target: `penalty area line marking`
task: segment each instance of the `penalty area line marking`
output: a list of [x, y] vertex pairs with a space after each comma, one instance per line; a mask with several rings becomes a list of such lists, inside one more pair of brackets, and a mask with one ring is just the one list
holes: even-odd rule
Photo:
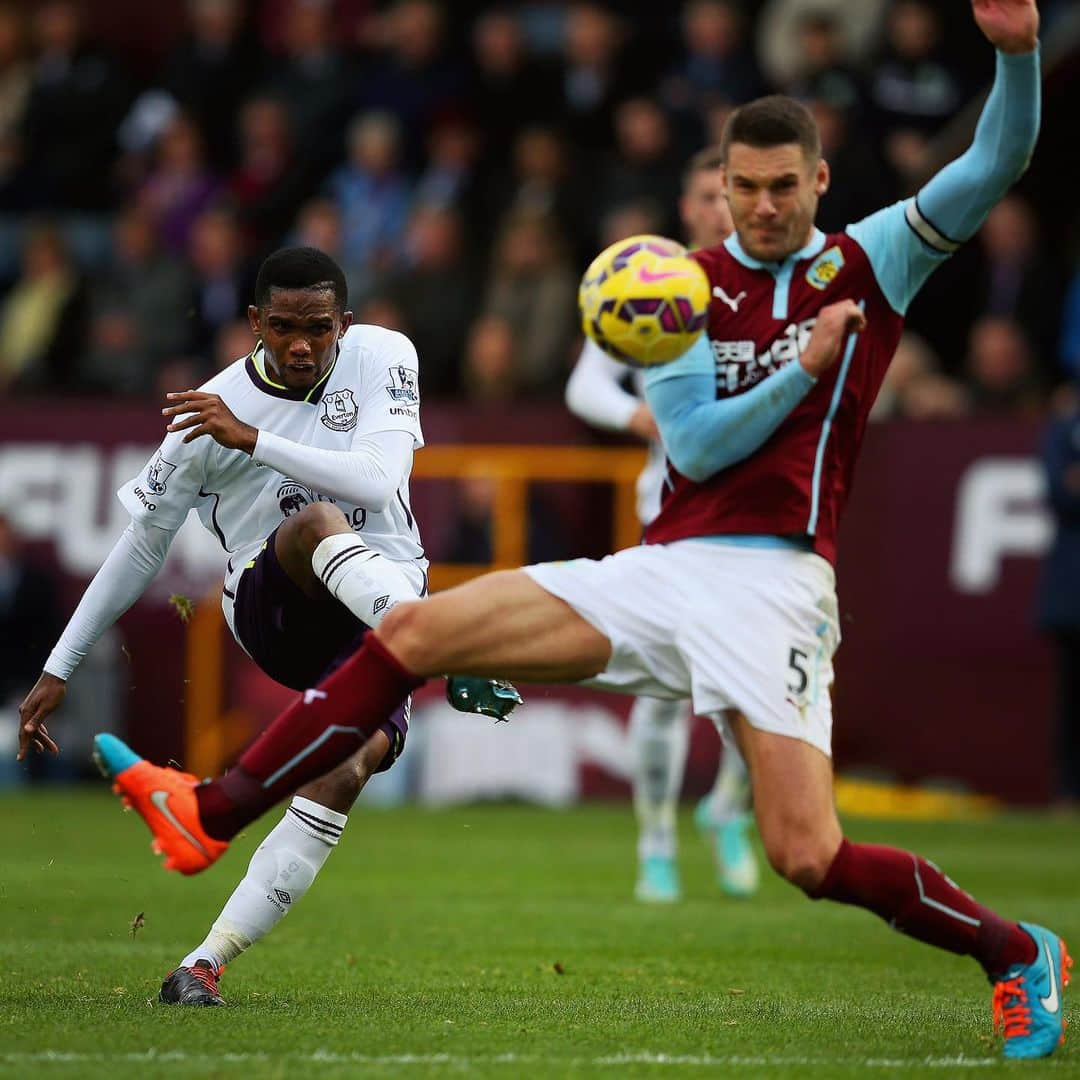
[[695, 1068], [759, 1068], [766, 1067], [835, 1069], [840, 1066], [882, 1070], [921, 1068], [928, 1069], [984, 1068], [1000, 1065], [998, 1057], [932, 1056], [901, 1058], [819, 1058], [800, 1056], [670, 1054], [654, 1052], [626, 1052], [617, 1054], [566, 1058], [552, 1056], [510, 1053], [490, 1055], [424, 1054], [385, 1054], [375, 1055], [317, 1050], [306, 1053], [273, 1054], [252, 1052], [227, 1052], [212, 1054], [169, 1051], [122, 1052], [114, 1054], [68, 1051], [13, 1052], [0, 1054], [0, 1064], [18, 1066], [54, 1064], [146, 1064], [209, 1065], [273, 1063], [385, 1066], [421, 1066], [444, 1065], [457, 1067], [538, 1065], [583, 1066], [618, 1068], [630, 1065]]

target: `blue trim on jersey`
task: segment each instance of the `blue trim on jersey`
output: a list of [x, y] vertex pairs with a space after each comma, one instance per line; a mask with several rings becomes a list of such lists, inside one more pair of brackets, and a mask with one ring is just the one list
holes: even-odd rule
[[812, 551], [812, 545], [808, 538], [789, 537], [763, 534], [714, 534], [692, 538], [695, 540], [737, 547], [759, 549], [779, 549], [803, 551]]
[[733, 232], [724, 242], [724, 247], [739, 263], [748, 268], [767, 271], [774, 276], [774, 288], [772, 310], [772, 319], [783, 320], [788, 317], [788, 298], [790, 285], [796, 263], [820, 254], [824, 248], [826, 240], [825, 234], [815, 227], [811, 232], [810, 239], [806, 245], [780, 262], [764, 262], [755, 258], [747, 253], [741, 244], [737, 232]]
[[773, 319], [780, 320], [788, 319], [788, 302], [789, 290], [795, 264], [794, 260], [789, 260], [782, 265], [779, 271], [775, 276], [775, 282], [773, 295], [772, 314]]
[[[858, 333], [851, 333], [848, 338], [835, 388], [826, 417], [824, 421], [816, 452], [812, 479], [811, 510], [807, 526], [807, 534], [811, 536], [815, 535], [819, 512], [821, 475], [824, 455], [833, 420], [838, 409], [849, 368], [858, 337]], [[860, 301], [858, 305], [861, 311], [865, 309], [865, 301]]]

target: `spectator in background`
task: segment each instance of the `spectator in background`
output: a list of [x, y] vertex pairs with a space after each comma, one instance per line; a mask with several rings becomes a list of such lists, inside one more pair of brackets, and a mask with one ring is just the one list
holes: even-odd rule
[[806, 103], [817, 123], [821, 138], [822, 154], [830, 169], [829, 187], [820, 204], [817, 224], [825, 232], [843, 230], [849, 222], [856, 221], [893, 202], [899, 195], [890, 175], [867, 140], [859, 138], [851, 109], [828, 98], [816, 98]]
[[371, 287], [371, 277], [368, 270], [355, 267], [346, 258], [343, 251], [344, 234], [341, 212], [337, 203], [330, 198], [320, 197], [306, 202], [298, 214], [295, 227], [283, 246], [306, 246], [316, 248], [332, 256], [345, 273], [350, 308], [355, 309], [355, 305]]
[[77, 388], [76, 362], [84, 343], [86, 323], [85, 291], [79, 273], [70, 256], [60, 232], [53, 226], [43, 225], [29, 230], [24, 243], [19, 277], [0, 305], [0, 392], [64, 392]]
[[38, 207], [101, 211], [113, 202], [112, 172], [116, 156], [116, 132], [128, 104], [129, 91], [114, 61], [87, 40], [80, 6], [70, 0], [46, 0], [34, 10], [33, 25], [37, 56], [34, 64], [32, 85], [22, 127], [22, 163]]
[[506, 319], [496, 315], [482, 315], [472, 323], [466, 341], [462, 380], [467, 398], [475, 403], [508, 403], [517, 396], [519, 386], [516, 358], [518, 349], [513, 328]]
[[1080, 260], [1074, 264], [1072, 276], [1068, 284], [1065, 294], [1061, 319], [1061, 336], [1059, 350], [1062, 365], [1067, 373], [1075, 380], [1080, 378]]
[[558, 84], [554, 71], [529, 56], [519, 19], [507, 9], [496, 9], [480, 15], [473, 28], [472, 38], [473, 60], [469, 94], [470, 108], [484, 140], [483, 159], [485, 169], [506, 167], [509, 150], [519, 131], [549, 122], [556, 107]]
[[181, 255], [187, 250], [191, 227], [196, 217], [219, 197], [222, 191], [220, 183], [207, 163], [202, 135], [193, 121], [183, 114], [177, 114], [167, 125], [156, 143], [152, 168], [136, 195], [137, 204], [149, 217], [164, 248], [172, 254]]
[[117, 219], [114, 227], [112, 259], [109, 265], [94, 275], [91, 281], [89, 347], [83, 366], [82, 384], [100, 393], [123, 395], [149, 394], [154, 384], [156, 369], [168, 358], [186, 350], [190, 339], [189, 311], [192, 282], [184, 264], [162, 253], [150, 216], [142, 209], [130, 208]]
[[938, 12], [925, 0], [895, 0], [887, 16], [885, 51], [874, 70], [869, 92], [886, 160], [911, 182], [923, 173], [927, 167], [926, 147], [928, 137], [938, 131], [962, 103], [962, 88], [958, 77], [939, 54], [942, 32]]
[[324, 0], [293, 0], [285, 15], [285, 29], [282, 37], [283, 55], [271, 59], [267, 90], [283, 102], [288, 110], [299, 153], [308, 161], [316, 173], [323, 173], [341, 158], [339, 145], [334, 134], [344, 126], [350, 113], [349, 93], [355, 73], [339, 48], [334, 26], [332, 6]]
[[1046, 477], [1049, 507], [1056, 525], [1054, 540], [1043, 566], [1039, 603], [1039, 623], [1055, 642], [1057, 667], [1057, 737], [1054, 757], [1058, 770], [1058, 796], [1075, 806], [1080, 806], [1080, 405], [1075, 386], [1070, 389], [1061, 412], [1050, 424], [1042, 449], [1042, 462]]
[[411, 186], [401, 164], [401, 138], [399, 124], [390, 112], [370, 112], [357, 116], [350, 124], [347, 135], [347, 160], [327, 181], [325, 192], [340, 208], [343, 233], [342, 250], [347, 264], [366, 274], [385, 272], [393, 260], [405, 231], [411, 198]]
[[222, 370], [237, 360], [248, 356], [254, 349], [256, 341], [247, 318], [238, 318], [222, 325], [218, 331], [213, 344], [212, 365], [215, 372]]
[[971, 410], [967, 392], [963, 385], [941, 373], [939, 360], [927, 342], [918, 335], [906, 330], [901, 336], [869, 416], [872, 421], [901, 417], [921, 420], [954, 418], [965, 415]]
[[27, 556], [11, 519], [0, 505], [0, 657], [0, 708], [17, 699], [36, 678], [61, 627], [55, 586], [50, 576]]
[[[677, 205], [681, 190], [680, 153], [673, 147], [673, 136], [667, 115], [656, 102], [647, 97], [628, 99], [618, 106], [615, 113], [616, 149], [609, 157], [596, 188], [596, 201], [601, 211], [647, 197], [665, 207]], [[675, 217], [667, 217], [660, 231], [666, 234], [677, 234], [679, 226]]]
[[601, 250], [620, 240], [630, 236], [645, 234], [658, 234], [662, 232], [665, 219], [665, 209], [658, 203], [649, 199], [644, 199], [611, 208], [601, 219], [599, 240], [597, 247]]
[[206, 138], [210, 160], [218, 171], [223, 172], [233, 163], [236, 142], [235, 119], [241, 104], [261, 76], [264, 61], [256, 37], [244, 33], [244, 11], [242, 0], [187, 0], [188, 25], [184, 38], [172, 51], [167, 61], [161, 85], [197, 123]]
[[596, 194], [591, 185], [585, 186], [575, 178], [566, 142], [551, 128], [526, 128], [517, 135], [513, 145], [511, 174], [494, 177], [487, 202], [490, 212], [479, 233], [485, 247], [492, 241], [494, 224], [511, 215], [528, 214], [548, 216], [556, 220], [565, 234], [577, 240], [579, 261], [595, 255], [593, 235], [595, 228], [591, 220], [596, 210]]
[[458, 112], [465, 98], [466, 80], [462, 69], [447, 48], [444, 10], [430, 0], [397, 0], [385, 17], [386, 51], [382, 58], [361, 68], [356, 102], [362, 109], [390, 111], [398, 118], [405, 140], [405, 157], [410, 166], [416, 166], [422, 157], [424, 135], [439, 117]]
[[1040, 382], [1032, 348], [1021, 327], [1009, 319], [993, 316], [984, 316], [971, 327], [966, 364], [969, 388], [975, 413], [1019, 416], [1037, 413], [1042, 403]]
[[852, 121], [856, 127], [862, 117], [865, 104], [865, 89], [859, 76], [847, 61], [847, 45], [844, 34], [844, 27], [838, 14], [821, 10], [811, 10], [804, 13], [797, 22], [798, 55], [799, 61], [797, 71], [784, 88], [784, 92], [801, 100], [823, 100]]
[[428, 152], [426, 166], [418, 178], [413, 193], [414, 201], [418, 204], [457, 208], [472, 229], [477, 228], [490, 209], [483, 204], [478, 180], [479, 135], [475, 126], [463, 118], [451, 117], [437, 123], [429, 134], [427, 142]]
[[681, 11], [681, 33], [684, 56], [661, 83], [661, 97], [669, 108], [685, 112], [699, 109], [711, 101], [719, 100], [737, 105], [750, 100], [762, 93], [762, 81], [752, 48], [746, 39], [745, 22], [740, 6], [732, 0], [690, 0]]
[[459, 367], [466, 332], [475, 310], [477, 295], [475, 277], [466, 248], [461, 218], [455, 211], [433, 207], [418, 207], [410, 218], [405, 240], [406, 267], [389, 277], [377, 288], [401, 315], [421, 359], [422, 391], [429, 396], [445, 396], [459, 391]]
[[524, 391], [561, 395], [569, 365], [569, 348], [574, 336], [578, 275], [567, 254], [557, 223], [548, 217], [518, 214], [504, 222], [495, 246], [489, 269], [484, 311], [502, 317], [513, 327], [516, 341], [515, 352], [516, 379]]
[[[1061, 310], [1062, 280], [1051, 250], [1041, 242], [1038, 223], [1028, 202], [1020, 195], [1012, 193], [1003, 198], [993, 209], [977, 236], [984, 264], [978, 283], [978, 301], [974, 315], [989, 315], [1012, 319], [1018, 322], [1042, 359], [1050, 361], [1057, 344], [1057, 313]], [[1050, 362], [1044, 374], [1053, 378], [1056, 366]]]
[[625, 29], [608, 10], [594, 3], [576, 3], [568, 10], [565, 21], [559, 93], [556, 102], [559, 115], [573, 144], [582, 152], [611, 146], [613, 112], [616, 104], [632, 92], [633, 82], [630, 66], [621, 62], [626, 44]]
[[246, 255], [237, 223], [232, 212], [223, 208], [206, 210], [195, 220], [191, 229], [188, 257], [194, 280], [194, 340], [199, 351], [207, 355], [220, 328], [244, 314], [254, 287], [254, 271]]
[[311, 165], [296, 150], [291, 119], [285, 105], [276, 97], [262, 95], [249, 100], [242, 108], [239, 116], [240, 158], [227, 183], [230, 200], [235, 209], [249, 249], [255, 257], [268, 252], [279, 244], [281, 238], [292, 225], [298, 208], [311, 195], [315, 180]]
[[6, 208], [15, 208], [24, 204], [25, 192], [18, 191], [15, 182], [19, 159], [19, 132], [29, 98], [31, 83], [31, 66], [27, 57], [27, 34], [24, 20], [19, 10], [10, 4], [3, 2], [0, 6], [0, 204]]
[[[375, 293], [354, 305], [355, 315], [355, 322], [377, 325], [411, 335], [404, 312], [385, 294]], [[422, 373], [421, 377], [423, 381], [427, 377]]]

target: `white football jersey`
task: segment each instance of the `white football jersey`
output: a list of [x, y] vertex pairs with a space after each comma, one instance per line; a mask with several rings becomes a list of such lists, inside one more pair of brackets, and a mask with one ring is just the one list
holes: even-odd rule
[[[259, 463], [243, 451], [225, 448], [206, 435], [184, 445], [184, 431], [169, 433], [143, 471], [117, 491], [120, 499], [134, 519], [174, 531], [194, 507], [205, 528], [216, 536], [227, 556], [223, 608], [232, 627], [232, 598], [240, 575], [282, 520], [315, 500], [334, 502], [368, 545], [388, 558], [413, 565], [413, 575], [422, 582], [428, 565], [409, 503], [408, 475], [387, 507], [376, 512], [331, 497]], [[395, 430], [411, 433], [415, 450], [424, 445], [419, 419], [418, 359], [414, 346], [403, 334], [373, 325], [351, 326], [340, 341], [337, 358], [323, 379], [302, 398], [267, 377], [260, 343], [251, 355], [230, 365], [202, 386], [201, 391], [217, 394], [240, 421], [294, 442], [326, 450], [347, 451], [357, 441], [378, 432]]]

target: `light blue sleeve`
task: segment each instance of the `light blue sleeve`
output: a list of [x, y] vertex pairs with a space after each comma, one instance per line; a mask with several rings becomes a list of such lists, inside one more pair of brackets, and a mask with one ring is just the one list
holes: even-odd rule
[[981, 113], [971, 148], [942, 169], [910, 200], [892, 205], [848, 227], [847, 231], [866, 252], [882, 291], [895, 311], [904, 315], [914, 296], [933, 270], [977, 231], [990, 211], [1027, 168], [1038, 135], [1041, 97], [1039, 50], [1024, 55], [997, 54], [995, 81]]
[[649, 371], [645, 377], [645, 394], [657, 423], [668, 458], [680, 473], [698, 483], [756, 452], [817, 382], [794, 360], [740, 396], [717, 400], [716, 395], [716, 368], [708, 338], [704, 333], [688, 352], [670, 364]]

